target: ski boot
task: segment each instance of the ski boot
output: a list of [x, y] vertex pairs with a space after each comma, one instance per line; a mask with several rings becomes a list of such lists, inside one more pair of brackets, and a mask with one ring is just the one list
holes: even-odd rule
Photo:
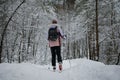
[[62, 69], [62, 64], [59, 64], [59, 70], [61, 73]]
[[56, 66], [53, 66], [53, 72], [57, 71], [56, 70]]

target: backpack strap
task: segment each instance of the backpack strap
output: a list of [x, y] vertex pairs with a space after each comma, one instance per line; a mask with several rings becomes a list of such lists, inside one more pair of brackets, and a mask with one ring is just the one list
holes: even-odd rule
[[61, 34], [59, 29], [57, 29], [57, 26], [55, 27], [57, 31], [59, 30], [58, 34], [59, 38], [58, 36], [59, 45], [61, 46], [61, 42], [60, 38]]

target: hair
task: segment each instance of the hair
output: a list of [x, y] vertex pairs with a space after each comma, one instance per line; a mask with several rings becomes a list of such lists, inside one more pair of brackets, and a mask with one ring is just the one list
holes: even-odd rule
[[52, 24], [57, 24], [57, 20], [53, 19], [55, 20], [52, 20]]

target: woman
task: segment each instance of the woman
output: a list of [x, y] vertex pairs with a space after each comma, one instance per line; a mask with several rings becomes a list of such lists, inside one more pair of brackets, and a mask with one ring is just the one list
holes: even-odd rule
[[[56, 57], [57, 55], [57, 60], [59, 64], [59, 69], [61, 72], [62, 68], [62, 63], [61, 50], [61, 38], [64, 38], [62, 31], [60, 27], [57, 23], [57, 20], [52, 20], [52, 24], [51, 24], [48, 32], [48, 36], [49, 46], [51, 51], [52, 59], [52, 64], [54, 72], [56, 69]], [[54, 28], [55, 29], [56, 27], [57, 35], [58, 35], [57, 39], [53, 41], [53, 40], [50, 39], [50, 34], [49, 36], [50, 32], [50, 28], [51, 29]]]

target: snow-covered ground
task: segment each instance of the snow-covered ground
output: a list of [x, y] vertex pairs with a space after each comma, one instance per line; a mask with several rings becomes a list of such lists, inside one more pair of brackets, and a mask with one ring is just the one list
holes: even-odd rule
[[0, 80], [120, 80], [120, 66], [110, 65], [105, 65], [102, 63], [89, 60], [85, 59], [75, 59], [77, 60], [73, 60], [67, 61], [67, 60], [63, 62], [63, 72], [59, 73], [59, 71], [53, 72], [51, 69], [53, 68], [49, 65], [43, 66], [32, 64], [26, 63], [16, 64], [12, 64], [4, 63], [0, 64]]

